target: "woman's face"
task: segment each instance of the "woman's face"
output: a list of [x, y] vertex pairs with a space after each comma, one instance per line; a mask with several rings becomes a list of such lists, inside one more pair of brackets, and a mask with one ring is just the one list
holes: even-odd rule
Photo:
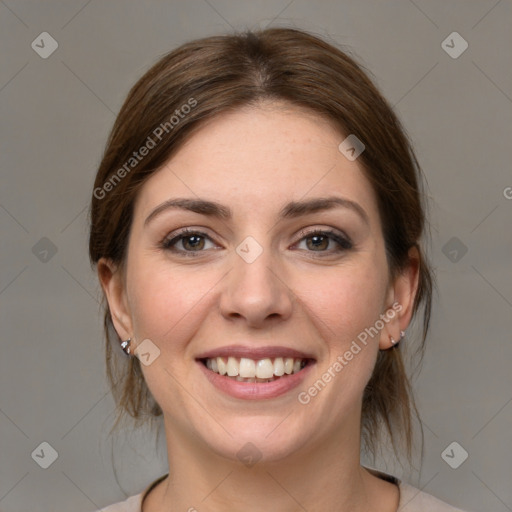
[[[248, 441], [260, 456], [272, 461], [314, 447], [337, 436], [358, 433], [363, 390], [372, 373], [379, 348], [389, 348], [389, 334], [397, 340], [401, 325], [395, 309], [382, 321], [392, 304], [401, 298], [390, 281], [376, 197], [357, 160], [351, 162], [337, 148], [345, 137], [324, 119], [284, 104], [270, 104], [224, 113], [200, 129], [141, 189], [135, 207], [124, 276], [115, 275], [106, 287], [117, 333], [141, 348], [142, 370], [151, 392], [163, 411], [168, 435], [234, 459]], [[208, 203], [193, 211], [184, 207], [160, 207], [177, 199]], [[316, 210], [314, 200], [337, 199]], [[364, 329], [384, 325], [373, 338]]]

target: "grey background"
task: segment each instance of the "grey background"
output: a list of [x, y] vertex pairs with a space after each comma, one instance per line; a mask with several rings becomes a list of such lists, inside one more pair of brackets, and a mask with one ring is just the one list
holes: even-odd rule
[[[512, 208], [510, 158], [512, 116], [511, 1], [461, 1], [247, 1], [211, 0], [171, 1], [40, 1], [4, 0], [0, 2], [1, 65], [0, 70], [1, 158], [2, 183], [0, 191], [1, 261], [0, 290], [1, 324], [0, 397], [0, 511], [89, 511], [142, 491], [150, 482], [167, 471], [165, 445], [161, 440], [156, 451], [149, 433], [126, 431], [113, 439], [106, 436], [113, 420], [113, 404], [105, 380], [101, 320], [98, 310], [99, 286], [88, 264], [86, 213], [95, 173], [112, 122], [130, 86], [160, 55], [193, 38], [238, 29], [281, 25], [302, 27], [350, 48], [368, 69], [405, 124], [428, 180], [433, 242], [430, 251], [440, 284], [423, 371], [414, 382], [425, 430], [426, 452], [421, 472], [402, 473], [381, 459], [378, 466], [463, 509], [504, 512], [512, 509], [512, 418], [511, 337], [512, 289], [510, 220]], [[48, 31], [60, 46], [48, 59], [42, 59], [30, 46], [42, 31]], [[444, 449], [455, 440], [470, 454], [461, 466], [454, 470], [440, 457]], [[470, 44], [467, 50], [455, 60], [440, 45], [455, 30]], [[59, 453], [49, 469], [42, 469], [30, 454], [46, 441]], [[111, 453], [119, 473], [117, 481], [112, 468]]]

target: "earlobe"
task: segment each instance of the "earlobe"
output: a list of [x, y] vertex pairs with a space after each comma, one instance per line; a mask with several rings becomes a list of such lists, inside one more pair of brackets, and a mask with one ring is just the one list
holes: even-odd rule
[[379, 349], [384, 350], [396, 346], [401, 339], [405, 336], [405, 332], [412, 318], [416, 294], [418, 289], [420, 268], [420, 259], [417, 247], [414, 246], [409, 249], [409, 265], [400, 272], [390, 289], [390, 301], [394, 304], [388, 307], [388, 311], [392, 309], [395, 311], [395, 315], [386, 325], [382, 331], [379, 343]]
[[98, 262], [97, 267], [98, 278], [108, 303], [111, 316], [114, 327], [120, 339], [125, 340], [131, 337], [132, 333], [132, 323], [129, 309], [127, 305], [125, 286], [121, 269], [116, 266], [113, 262], [105, 258], [101, 258]]

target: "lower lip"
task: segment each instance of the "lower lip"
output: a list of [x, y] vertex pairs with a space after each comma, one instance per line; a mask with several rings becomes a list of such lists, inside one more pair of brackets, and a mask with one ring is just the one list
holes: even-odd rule
[[208, 369], [201, 361], [197, 361], [199, 367], [211, 384], [221, 391], [233, 397], [248, 400], [271, 399], [284, 394], [299, 386], [308, 374], [311, 369], [314, 365], [311, 361], [304, 368], [297, 373], [284, 376], [274, 381], [265, 383], [259, 383], [241, 382], [229, 377], [223, 376]]

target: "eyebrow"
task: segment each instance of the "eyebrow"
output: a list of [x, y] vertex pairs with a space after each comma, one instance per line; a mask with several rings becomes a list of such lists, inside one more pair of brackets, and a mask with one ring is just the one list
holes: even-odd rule
[[[285, 205], [279, 212], [279, 219], [285, 219], [296, 218], [305, 215], [335, 208], [340, 207], [349, 209], [357, 213], [368, 226], [370, 224], [368, 214], [358, 203], [345, 198], [334, 196], [317, 198], [300, 201], [292, 201]], [[216, 202], [202, 199], [180, 198], [176, 198], [165, 201], [158, 206], [149, 214], [144, 223], [144, 227], [151, 221], [165, 211], [172, 209], [181, 209], [224, 220], [228, 220], [232, 218], [232, 212], [230, 208]]]

